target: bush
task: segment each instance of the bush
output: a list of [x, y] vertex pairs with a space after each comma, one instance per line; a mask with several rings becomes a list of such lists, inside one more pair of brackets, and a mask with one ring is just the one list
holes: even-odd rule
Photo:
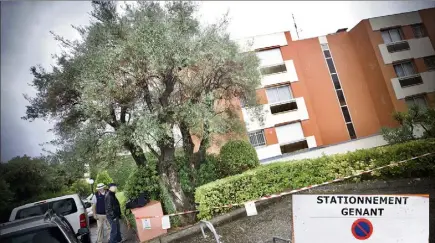
[[141, 192], [147, 191], [150, 195], [151, 199], [155, 200], [159, 200], [159, 178], [158, 174], [156, 170], [156, 164], [150, 160], [146, 166], [137, 167], [129, 177], [126, 183], [124, 191], [127, 199], [137, 198]]
[[238, 174], [250, 169], [257, 167], [259, 165], [259, 161], [255, 150], [249, 142], [240, 140], [227, 142], [221, 149], [220, 156], [220, 162], [218, 168], [219, 171], [222, 176], [228, 176]]
[[71, 191], [75, 192], [73, 193], [78, 193], [80, 197], [85, 197], [91, 194], [92, 193], [90, 187], [90, 186], [87, 182], [87, 181], [83, 179], [79, 179], [71, 185], [70, 190]]
[[117, 179], [116, 180], [116, 182], [118, 186], [118, 190], [120, 191], [124, 190], [124, 187], [128, 179], [128, 178], [135, 169], [137, 166], [135, 162], [132, 157], [133, 156], [127, 155], [129, 156], [120, 156], [117, 162], [113, 164], [106, 167], [107, 170], [111, 178]]
[[113, 183], [113, 182], [112, 178], [111, 178], [106, 170], [99, 172], [96, 179], [94, 183], [94, 190], [96, 190], [96, 186], [100, 183], [102, 183], [108, 186], [108, 184]]
[[197, 177], [198, 182], [198, 186], [204, 185], [205, 184], [216, 180], [221, 178], [217, 168], [218, 168], [219, 164], [219, 159], [217, 156], [210, 154], [206, 154], [206, 159], [200, 166]]
[[[213, 209], [211, 208], [232, 203], [243, 203], [267, 195], [284, 191], [288, 189], [295, 189], [310, 185], [322, 183], [326, 181], [345, 176], [364, 170], [386, 165], [394, 161], [399, 161], [430, 152], [435, 152], [435, 140], [418, 140], [406, 143], [387, 146], [352, 152], [345, 154], [329, 156], [324, 156], [319, 158], [296, 161], [280, 162], [266, 165], [247, 171], [242, 174], [232, 176], [209, 183], [196, 189], [195, 200], [199, 205], [200, 214], [197, 216], [202, 219], [212, 217], [214, 213], [224, 212], [229, 209]], [[408, 162], [399, 166], [382, 170], [371, 175], [365, 175], [356, 179], [357, 180], [403, 178], [432, 176], [435, 175], [435, 170], [434, 155], [430, 156]]]

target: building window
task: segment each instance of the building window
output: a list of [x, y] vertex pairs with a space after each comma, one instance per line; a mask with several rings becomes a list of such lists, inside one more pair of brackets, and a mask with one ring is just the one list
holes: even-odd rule
[[328, 58], [326, 59], [327, 63], [330, 73], [336, 73], [335, 65], [334, 64], [332, 60], [332, 58]]
[[357, 138], [354, 127], [352, 123], [347, 123], [346, 125], [351, 139], [355, 139]]
[[428, 70], [435, 70], [435, 56], [428, 56], [430, 57], [425, 57], [424, 60], [424, 62]]
[[414, 35], [415, 38], [422, 38], [426, 36], [426, 32], [424, 27], [423, 24], [421, 24], [411, 25]]
[[396, 73], [397, 77], [406, 77], [411, 76], [417, 74], [414, 67], [413, 63], [410, 61], [406, 61], [408, 62], [397, 63], [399, 64], [393, 64], [394, 69]]
[[343, 92], [340, 88], [340, 90], [336, 90], [338, 99], [339, 99], [340, 105], [341, 106], [345, 106], [346, 104], [346, 103]]
[[290, 153], [305, 149], [306, 149], [308, 148], [308, 144], [306, 140], [302, 140], [304, 141], [300, 141], [293, 143], [284, 145], [280, 145], [280, 149], [282, 154]]
[[336, 89], [341, 89], [341, 87], [338, 76], [337, 74], [332, 74], [331, 77], [333, 81], [334, 87]]
[[410, 48], [409, 43], [406, 41], [401, 42], [391, 43], [387, 45], [387, 49], [389, 53], [399, 52], [400, 51], [409, 50]]
[[297, 104], [295, 100], [294, 100], [287, 103], [270, 106], [271, 114], [275, 114], [283, 112], [297, 110], [298, 108]]
[[420, 109], [425, 110], [428, 108], [427, 103], [425, 97], [422, 95], [418, 95], [420, 96], [416, 96], [408, 97], [405, 99], [405, 101], [408, 107], [409, 108], [413, 106], [418, 106]]
[[341, 107], [344, 118], [346, 123], [350, 123], [351, 121], [351, 119], [349, 111], [347, 106], [343, 106], [345, 107]]
[[276, 66], [280, 64], [284, 63], [281, 53], [280, 48], [277, 48], [268, 50], [260, 51], [259, 51], [256, 53], [258, 58], [260, 59], [260, 66], [263, 67]]
[[281, 64], [279, 65], [273, 66], [261, 68], [260, 71], [262, 75], [268, 75], [276, 73], [287, 72], [285, 64]]
[[403, 40], [403, 35], [401, 29], [402, 28], [393, 28], [389, 29], [380, 31], [385, 44], [396, 42]]
[[248, 134], [250, 143], [255, 147], [260, 146], [262, 146], [266, 144], [266, 141], [264, 135], [264, 130], [258, 130], [260, 131], [250, 132]]
[[274, 104], [287, 102], [293, 99], [292, 92], [291, 94], [290, 86], [286, 85], [287, 86], [281, 86], [277, 87], [269, 88], [266, 90], [267, 96], [269, 103], [270, 104]]

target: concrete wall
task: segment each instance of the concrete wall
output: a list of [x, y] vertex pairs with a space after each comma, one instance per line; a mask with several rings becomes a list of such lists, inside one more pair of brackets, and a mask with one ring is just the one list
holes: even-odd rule
[[275, 114], [271, 114], [270, 107], [269, 103], [262, 106], [262, 111], [264, 122], [262, 125], [259, 121], [253, 112], [247, 108], [242, 108], [243, 116], [248, 132], [275, 126], [276, 125], [282, 123], [310, 119], [306, 107], [305, 102], [303, 97], [298, 97], [300, 98], [295, 98], [298, 108], [297, 110], [279, 113]]
[[289, 155], [262, 161], [261, 163], [265, 164], [283, 161], [297, 160], [315, 158], [325, 155], [340, 154], [349, 152], [354, 151], [360, 149], [364, 149], [376, 147], [386, 145], [387, 143], [381, 135], [372, 136], [355, 140], [350, 141], [334, 145], [327, 146], [322, 148], [317, 148], [310, 151], [292, 154]]
[[411, 96], [428, 92], [435, 92], [435, 72], [433, 71], [428, 71], [430, 72], [426, 72], [420, 73], [423, 83], [421, 84], [411, 86], [402, 88], [400, 85], [399, 80], [400, 79], [396, 78], [391, 79], [392, 84], [394, 88], [397, 100], [398, 99], [403, 99], [408, 96]]
[[409, 25], [414, 24], [421, 23], [422, 21], [418, 12], [408, 12], [410, 13], [405, 13], [392, 15], [373, 18], [369, 19], [370, 24], [373, 31], [376, 31], [382, 29], [399, 26]]
[[379, 48], [384, 62], [386, 64], [390, 64], [394, 62], [409, 59], [415, 58], [419, 58], [427, 56], [435, 55], [435, 51], [429, 38], [425, 36], [424, 38], [412, 39], [407, 40], [408, 44], [409, 42], [410, 49], [392, 53], [389, 53], [387, 49], [387, 44], [379, 44]]

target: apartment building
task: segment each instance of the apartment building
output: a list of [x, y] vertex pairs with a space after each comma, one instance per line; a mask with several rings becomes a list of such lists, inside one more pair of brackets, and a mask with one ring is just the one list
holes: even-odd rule
[[[249, 140], [256, 150], [260, 160], [265, 160], [300, 150], [333, 145], [379, 134], [381, 127], [398, 125], [390, 115], [395, 111], [405, 111], [408, 106], [415, 104], [424, 107], [435, 107], [435, 8], [362, 20], [350, 30], [341, 29], [334, 33], [319, 37], [300, 40], [293, 40], [289, 32], [276, 33], [254, 37], [239, 41], [244, 51], [255, 50], [261, 62], [260, 71], [262, 75], [261, 86], [257, 88], [257, 100], [262, 106], [265, 121], [260, 123], [247, 107], [242, 107], [242, 115], [245, 122]], [[381, 144], [370, 144], [374, 147]]]

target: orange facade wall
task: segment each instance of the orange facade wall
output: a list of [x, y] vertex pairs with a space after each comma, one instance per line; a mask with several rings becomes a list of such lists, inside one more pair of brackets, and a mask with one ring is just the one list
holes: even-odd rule
[[351, 37], [346, 31], [341, 33], [327, 36], [329, 46], [341, 84], [350, 113], [357, 137], [363, 137], [375, 134], [380, 131], [380, 123], [376, 113], [375, 106], [372, 100], [368, 86], [364, 75], [364, 71], [360, 64], [360, 57], [355, 49], [355, 46]]
[[404, 36], [403, 36], [405, 40], [407, 40], [415, 38], [414, 35], [412, 28], [410, 25], [406, 25], [408, 26], [402, 26], [402, 32]]
[[432, 9], [426, 9], [418, 11], [426, 30], [426, 32], [431, 41], [433, 47], [434, 46], [435, 48], [435, 8], [430, 8]]
[[392, 66], [388, 68], [383, 64], [383, 60], [379, 50], [378, 44], [383, 42], [381, 35], [372, 31], [369, 21], [363, 20], [351, 30], [347, 32], [354, 46], [355, 53], [359, 58], [359, 63], [363, 73], [363, 76], [367, 85], [368, 92], [372, 100], [374, 108], [380, 127], [384, 126], [388, 126], [390, 127], [398, 125], [391, 116], [395, 109], [394, 100], [396, 100], [395, 94], [390, 81], [389, 86], [384, 78], [384, 72], [389, 73], [389, 76], [395, 75]]
[[276, 133], [275, 127], [270, 127], [272, 128], [266, 128], [265, 127], [264, 132], [266, 143], [267, 145], [278, 144], [278, 141]]
[[264, 88], [260, 88], [262, 89], [257, 89], [256, 92], [257, 103], [260, 104], [267, 104], [268, 102], [266, 91], [266, 89]]
[[[318, 38], [314, 38], [297, 41], [289, 42], [288, 46], [280, 47], [284, 60], [293, 60], [299, 81], [291, 83], [292, 90], [295, 97], [304, 97], [310, 120], [301, 122], [305, 136], [309, 136], [314, 135], [318, 146], [336, 143], [349, 140], [349, 135], [347, 131], [334, 89], [319, 43]], [[286, 31], [286, 36], [291, 36]]]
[[[391, 83], [391, 79], [397, 77], [392, 64], [385, 64], [381, 55], [379, 48], [379, 44], [384, 43], [380, 31], [373, 31], [368, 20], [364, 20], [360, 22], [365, 28], [367, 33], [378, 62], [378, 66], [381, 72], [383, 77], [383, 81], [388, 92], [390, 100], [393, 106], [395, 111], [404, 111], [408, 109], [404, 100], [398, 100], [395, 95], [395, 92]], [[395, 126], [398, 124], [393, 121], [390, 125]], [[393, 113], [389, 113], [390, 116]]]

